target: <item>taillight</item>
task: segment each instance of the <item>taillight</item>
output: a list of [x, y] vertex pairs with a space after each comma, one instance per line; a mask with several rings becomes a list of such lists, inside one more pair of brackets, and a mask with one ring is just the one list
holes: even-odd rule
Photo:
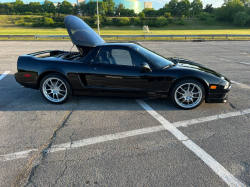
[[25, 77], [31, 77], [31, 75], [29, 74], [24, 74]]

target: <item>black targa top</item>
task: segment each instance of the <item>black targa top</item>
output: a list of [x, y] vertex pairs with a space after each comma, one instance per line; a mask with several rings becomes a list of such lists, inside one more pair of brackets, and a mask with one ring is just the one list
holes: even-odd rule
[[69, 15], [64, 18], [64, 23], [66, 27], [70, 37], [74, 45], [79, 46], [93, 47], [104, 44], [105, 42], [97, 33], [82, 20], [75, 16]]

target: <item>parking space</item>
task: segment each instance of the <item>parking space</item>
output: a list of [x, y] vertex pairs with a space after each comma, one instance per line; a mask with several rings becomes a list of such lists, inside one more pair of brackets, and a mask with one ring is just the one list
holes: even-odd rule
[[180, 57], [192, 60], [215, 70], [235, 81], [229, 94], [229, 102], [224, 104], [204, 104], [193, 110], [181, 110], [173, 105], [169, 100], [156, 100], [152, 99], [140, 100], [121, 98], [91, 97], [74, 97], [64, 105], [52, 105], [46, 102], [38, 91], [24, 88], [16, 83], [13, 75], [16, 71], [16, 61], [18, 56], [27, 53], [38, 51], [54, 49], [69, 50], [72, 46], [71, 42], [2, 42], [6, 48], [0, 52], [0, 76], [5, 72], [10, 71], [0, 81], [0, 186], [20, 186], [20, 182], [28, 181], [28, 186], [183, 186], [238, 186], [243, 185], [250, 186], [249, 178], [250, 174], [249, 144], [250, 128], [250, 67], [249, 62], [250, 42], [203, 42], [199, 43], [185, 42], [141, 42], [142, 45], [167, 57]]
[[[88, 146], [80, 149], [72, 149], [62, 152], [50, 154], [44, 159], [43, 164], [38, 167], [36, 172], [32, 179], [35, 185], [43, 184], [49, 187], [49, 184], [62, 186], [66, 183], [77, 186], [87, 185], [106, 186], [191, 186], [209, 184], [212, 186], [226, 186], [224, 182], [201, 161], [168, 132], [165, 131], [161, 132], [157, 132], [146, 135], [142, 135]], [[50, 171], [57, 167], [56, 172], [51, 175]]]

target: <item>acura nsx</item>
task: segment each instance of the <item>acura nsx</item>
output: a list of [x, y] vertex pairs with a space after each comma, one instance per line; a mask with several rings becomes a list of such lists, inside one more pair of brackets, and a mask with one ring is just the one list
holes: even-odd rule
[[106, 43], [95, 31], [79, 18], [75, 16], [70, 15], [65, 17], [64, 22], [73, 44], [77, 47], [78, 52], [55, 50], [44, 51], [23, 55], [18, 58], [17, 67], [18, 71], [15, 75], [16, 81], [20, 84], [26, 87], [40, 90], [43, 97], [52, 104], [61, 104], [70, 99], [72, 95], [93, 95], [131, 97], [142, 98], [146, 97], [163, 98], [169, 97], [171, 101], [181, 108], [186, 109], [192, 109], [200, 105], [204, 100], [208, 103], [223, 103], [227, 101], [227, 94], [231, 87], [231, 81], [221, 74], [200, 64], [183, 59], [177, 58], [167, 58], [134, 43]]

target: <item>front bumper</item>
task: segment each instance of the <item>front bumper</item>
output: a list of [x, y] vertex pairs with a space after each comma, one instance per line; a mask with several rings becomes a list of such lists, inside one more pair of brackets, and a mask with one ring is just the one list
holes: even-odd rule
[[205, 99], [205, 102], [208, 103], [226, 103], [228, 99], [228, 95], [225, 93], [223, 94], [209, 94], [209, 97]]
[[[228, 99], [228, 97], [227, 93], [231, 90], [231, 86], [232, 86], [231, 82], [228, 78], [224, 77], [223, 78], [220, 83], [220, 84], [215, 86], [217, 86], [217, 89], [215, 90], [210, 89], [209, 92], [209, 93], [205, 100], [206, 103], [226, 103]], [[208, 86], [210, 87], [213, 85]]]

